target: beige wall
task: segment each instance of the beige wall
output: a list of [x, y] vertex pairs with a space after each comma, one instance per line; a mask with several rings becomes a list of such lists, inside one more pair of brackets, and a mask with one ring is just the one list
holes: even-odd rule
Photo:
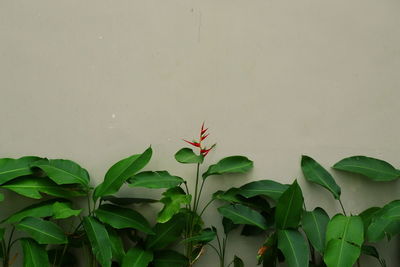
[[[102, 1], [40, 0], [30, 1], [0, 0], [0, 149], [1, 157], [18, 157], [22, 155], [35, 155], [73, 159], [87, 168], [92, 175], [93, 184], [97, 184], [109, 166], [119, 159], [144, 150], [151, 143], [156, 153], [148, 169], [166, 169], [192, 181], [193, 170], [174, 161], [173, 154], [184, 145], [181, 139], [196, 135], [200, 123], [205, 120], [211, 131], [210, 141], [218, 141], [218, 148], [208, 156], [208, 163], [230, 154], [245, 154], [255, 161], [255, 170], [245, 177], [211, 177], [206, 193], [258, 179], [273, 179], [288, 183], [297, 177], [303, 189], [308, 207], [323, 206], [332, 215], [340, 209], [326, 190], [304, 183], [299, 166], [301, 153], [312, 156], [328, 167], [345, 156], [362, 154], [383, 158], [399, 167], [400, 141], [399, 137], [400, 5], [398, 0], [315, 1], [239, 0]], [[357, 213], [372, 205], [382, 205], [400, 196], [398, 182], [378, 184], [333, 172], [342, 188], [344, 204], [351, 213]], [[229, 255], [236, 253], [247, 260], [249, 266], [255, 266], [255, 253], [262, 240], [239, 237], [229, 244]], [[400, 266], [393, 252], [399, 250], [397, 238], [390, 243], [382, 243], [389, 266]], [[210, 250], [197, 266], [216, 266], [216, 255]], [[206, 224], [220, 224], [215, 211], [211, 209], [205, 216]], [[365, 266], [378, 266], [374, 261], [364, 258]], [[138, 195], [150, 196], [155, 192], [133, 191]], [[124, 190], [123, 194], [130, 194], [133, 190]]]

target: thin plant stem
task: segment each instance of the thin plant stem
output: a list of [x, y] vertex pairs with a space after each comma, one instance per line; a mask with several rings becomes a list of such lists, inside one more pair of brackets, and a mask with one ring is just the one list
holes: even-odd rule
[[193, 210], [196, 214], [197, 208], [197, 203], [198, 191], [199, 175], [200, 163], [197, 163], [196, 174], [195, 189], [194, 202], [193, 206]]
[[341, 202], [340, 197], [338, 200], [342, 209], [344, 215], [347, 216], [346, 213], [346, 212], [343, 205], [342, 200]]
[[205, 206], [202, 210], [199, 215], [201, 217], [207, 208], [215, 199], [211, 199]]
[[221, 255], [217, 248], [213, 245], [209, 243], [206, 244], [208, 245], [215, 250], [215, 251], [218, 255], [220, 259], [221, 257]]
[[205, 179], [202, 179], [202, 181], [199, 192], [197, 202], [197, 206], [195, 207], [196, 211], [197, 211], [200, 201], [203, 188], [205, 183]]

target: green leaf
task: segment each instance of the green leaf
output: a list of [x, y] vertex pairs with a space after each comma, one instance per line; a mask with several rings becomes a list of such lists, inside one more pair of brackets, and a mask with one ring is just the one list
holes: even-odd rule
[[110, 196], [101, 197], [103, 201], [108, 201], [114, 204], [125, 206], [124, 205], [140, 204], [153, 203], [159, 202], [160, 201], [155, 199], [141, 198], [134, 198], [120, 197]]
[[215, 239], [216, 235], [216, 232], [213, 230], [209, 228], [208, 229], [204, 229], [201, 233], [195, 236], [188, 238], [184, 240], [185, 243], [190, 242], [206, 243], [210, 242]]
[[341, 190], [330, 173], [323, 168], [319, 163], [312, 158], [308, 156], [302, 155], [301, 166], [304, 176], [308, 181], [321, 185], [332, 193], [335, 199], [339, 199], [341, 194]]
[[33, 174], [33, 172], [30, 167], [30, 164], [41, 159], [42, 158], [31, 156], [26, 156], [28, 157], [23, 157], [18, 159], [6, 158], [4, 158], [0, 159], [0, 184], [2, 184], [11, 180], [18, 177]]
[[0, 241], [3, 240], [4, 236], [5, 230], [4, 228], [0, 228]]
[[114, 259], [120, 264], [122, 263], [123, 259], [125, 256], [125, 252], [123, 243], [121, 238], [118, 234], [116, 230], [111, 227], [107, 226], [106, 225], [106, 229], [109, 236], [111, 247], [113, 258]]
[[252, 182], [246, 184], [241, 187], [240, 188], [239, 194], [247, 198], [253, 197], [256, 196], [265, 196], [277, 201], [283, 193], [284, 192], [286, 191], [289, 186], [270, 180], [262, 180], [258, 181]]
[[208, 170], [204, 173], [203, 174], [203, 179], [205, 179], [209, 176], [214, 175], [220, 175], [230, 173], [245, 173], [249, 171], [253, 166], [253, 162], [246, 157], [242, 156], [231, 156], [221, 159], [217, 164], [211, 165], [209, 166]]
[[244, 262], [241, 260], [243, 259], [241, 259], [235, 255], [234, 258], [233, 262], [234, 266], [235, 267], [244, 267]]
[[233, 205], [229, 205], [218, 208], [218, 211], [225, 217], [231, 220], [236, 224], [244, 224], [253, 225], [258, 227], [264, 230], [266, 230], [268, 226], [266, 221], [265, 219], [261, 214], [254, 210], [240, 204], [237, 204]]
[[15, 179], [1, 186], [3, 188], [8, 189], [14, 192], [27, 197], [37, 199], [41, 199], [42, 197], [41, 193], [45, 193], [45, 194], [58, 197], [69, 198], [86, 195], [81, 188], [75, 185], [71, 186], [61, 186], [57, 184], [51, 180], [47, 178], [43, 178], [33, 177], [28, 176]]
[[381, 266], [382, 267], [386, 267], [386, 264], [384, 259], [380, 258], [379, 254], [377, 250], [374, 246], [367, 245], [363, 245], [361, 249], [362, 254], [368, 255], [373, 257], [377, 259]]
[[323, 255], [324, 250], [325, 246], [325, 238], [327, 225], [330, 219], [327, 213], [323, 209], [319, 207], [310, 212], [308, 211], [303, 211], [303, 215], [301, 221], [302, 227], [308, 238], [315, 249]]
[[2, 223], [16, 223], [27, 217], [48, 217], [53, 215], [53, 206], [55, 202], [55, 200], [48, 200], [42, 202], [31, 205], [13, 214], [9, 217], [2, 221]]
[[363, 175], [375, 181], [389, 181], [394, 180], [400, 178], [400, 172], [397, 170], [390, 164], [382, 160], [374, 158], [362, 156], [354, 156], [343, 159], [335, 164], [333, 167], [335, 169]]
[[174, 215], [180, 211], [181, 205], [189, 204], [191, 201], [191, 195], [187, 195], [183, 190], [183, 189], [179, 187], [169, 188], [166, 192], [163, 193], [163, 198], [160, 200], [164, 205], [163, 209], [160, 211], [157, 218], [157, 222], [163, 223], [166, 222], [171, 219], [173, 215]]
[[131, 228], [136, 229], [145, 233], [150, 234], [154, 234], [150, 226], [146, 219], [139, 213], [133, 210], [128, 208], [124, 208], [109, 204], [105, 204], [100, 206], [95, 212], [96, 216], [104, 223], [108, 224], [117, 229]]
[[93, 253], [98, 261], [102, 267], [111, 267], [112, 252], [110, 243], [111, 243], [108, 233], [104, 225], [99, 222], [94, 218], [89, 216], [83, 217], [83, 224], [88, 238], [91, 244], [92, 249]]
[[40, 244], [63, 244], [67, 243], [67, 239], [63, 231], [59, 226], [54, 223], [49, 221], [45, 221], [39, 218], [31, 217], [27, 217], [22, 220], [16, 225], [16, 229], [24, 231], [27, 233]]
[[[71, 212], [76, 213], [77, 211], [71, 209], [71, 203], [61, 199], [50, 199], [52, 200], [43, 201], [29, 206], [13, 214], [1, 223], [14, 223], [18, 222], [27, 217], [47, 217], [54, 216], [55, 219], [61, 219], [60, 215], [60, 211], [69, 209]], [[63, 208], [62, 210], [57, 207]]]
[[204, 159], [204, 156], [202, 155], [196, 155], [191, 148], [182, 148], [182, 149], [178, 151], [175, 155], [175, 158], [178, 162], [186, 164], [189, 163], [202, 163]]
[[361, 213], [358, 215], [362, 218], [364, 226], [364, 235], [368, 234], [367, 233], [368, 228], [371, 223], [374, 216], [376, 212], [377, 212], [381, 209], [378, 207], [372, 207], [365, 210]]
[[4, 194], [2, 193], [0, 193], [0, 202], [4, 201]]
[[325, 250], [326, 251], [324, 255], [324, 261], [328, 267], [352, 267], [355, 263], [359, 257], [361, 252], [361, 248], [342, 239], [334, 239], [329, 241]]
[[39, 168], [45, 172], [49, 178], [59, 185], [68, 184], [80, 184], [86, 187], [88, 186], [90, 178], [88, 172], [78, 164], [74, 162], [69, 160], [58, 159], [50, 160], [46, 159], [42, 159], [34, 162], [29, 166]]
[[294, 230], [278, 230], [278, 247], [284, 255], [288, 265], [288, 267], [307, 267], [309, 263], [309, 252], [307, 244], [302, 235], [298, 231]]
[[103, 183], [97, 186], [94, 192], [93, 198], [96, 200], [100, 197], [113, 194], [117, 192], [126, 180], [127, 180], [136, 174], [140, 170], [149, 162], [152, 155], [152, 151], [151, 146], [141, 154], [133, 155], [118, 162], [111, 167], [107, 172], [104, 179]]
[[352, 267], [360, 255], [361, 251], [361, 246], [364, 240], [364, 228], [362, 219], [358, 216], [345, 216], [341, 214], [336, 214], [330, 221], [327, 226], [326, 241], [327, 245], [325, 249], [324, 260], [328, 267]]
[[157, 223], [152, 229], [155, 234], [147, 237], [146, 244], [147, 249], [155, 250], [162, 249], [168, 246], [180, 238], [182, 232], [185, 227], [185, 218], [183, 214], [177, 214], [171, 218], [168, 222], [164, 223]]
[[65, 202], [55, 202], [52, 207], [53, 209], [53, 218], [56, 219], [65, 219], [73, 216], [77, 216], [81, 213], [82, 209], [76, 210], [72, 209], [71, 207], [71, 203]]
[[326, 243], [333, 239], [342, 239], [348, 242], [361, 246], [364, 240], [363, 233], [363, 223], [361, 217], [357, 216], [345, 216], [341, 214], [336, 214], [329, 222], [327, 228], [326, 239]]
[[233, 202], [240, 203], [241, 201], [240, 197], [238, 194], [240, 190], [237, 188], [231, 188], [226, 191], [224, 191], [220, 190], [214, 193], [213, 192], [212, 198], [214, 199], [221, 200], [229, 202]]
[[129, 249], [123, 260], [122, 267], [147, 267], [149, 263], [153, 260], [153, 252], [151, 251], [146, 251], [141, 249], [137, 247]]
[[38, 244], [35, 240], [28, 238], [22, 238], [20, 240], [23, 251], [24, 257], [24, 261], [23, 266], [26, 267], [49, 267], [50, 265], [48, 256], [44, 246]]
[[299, 224], [302, 211], [303, 201], [303, 197], [301, 189], [298, 184], [296, 179], [291, 186], [285, 191], [279, 199], [277, 203], [275, 215], [275, 219], [277, 228], [280, 229], [297, 228]]
[[228, 235], [228, 233], [235, 229], [239, 227], [241, 225], [235, 224], [234, 225], [233, 221], [225, 217], [223, 217], [222, 222], [223, 227], [225, 235]]
[[169, 188], [177, 186], [184, 182], [184, 180], [178, 176], [174, 176], [170, 175], [167, 171], [155, 171], [157, 172], [150, 171], [146, 171], [136, 174], [135, 176], [128, 180], [129, 186], [134, 187], [157, 188]]
[[385, 235], [389, 237], [389, 238], [394, 235], [400, 233], [400, 200], [395, 200], [384, 206], [384, 207], [373, 214], [366, 234], [368, 242], [376, 242], [384, 238]]
[[163, 251], [156, 252], [154, 256], [154, 267], [187, 267], [189, 263], [188, 259], [183, 255], [175, 251], [171, 250], [161, 250]]

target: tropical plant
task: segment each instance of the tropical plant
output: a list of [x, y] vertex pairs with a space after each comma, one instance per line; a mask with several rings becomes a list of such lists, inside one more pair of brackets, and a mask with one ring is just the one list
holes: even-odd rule
[[[324, 263], [329, 267], [352, 267], [356, 262], [360, 266], [359, 258], [361, 254], [365, 254], [375, 257], [379, 262], [382, 267], [386, 266], [385, 260], [380, 257], [378, 251], [373, 245], [366, 243], [367, 241], [371, 243], [381, 240], [385, 234], [389, 237], [400, 232], [400, 219], [395, 217], [396, 207], [400, 207], [400, 201], [393, 201], [381, 209], [377, 207], [373, 207], [369, 208], [357, 215], [348, 215], [340, 198], [341, 190], [334, 180], [333, 176], [316, 161], [307, 155], [302, 157], [301, 165], [304, 176], [308, 181], [318, 184], [330, 191], [335, 199], [337, 199], [342, 209], [342, 214], [337, 214], [330, 220], [325, 228], [321, 228], [321, 232], [326, 232], [320, 236], [325, 236], [325, 245], [319, 248], [314, 244], [312, 235], [306, 232], [309, 239], [315, 250], [317, 250], [323, 258]], [[332, 168], [340, 170], [361, 174], [375, 181], [389, 181], [400, 177], [399, 171], [388, 163], [377, 159], [359, 156], [344, 159], [335, 164]], [[314, 216], [316, 226], [321, 223], [326, 224], [326, 218]]]
[[[205, 246], [210, 246], [216, 251], [220, 259], [220, 266], [225, 267], [225, 259], [226, 237], [222, 241], [218, 235], [215, 227], [204, 227], [202, 216], [209, 206], [215, 199], [210, 199], [203, 207], [201, 204], [202, 195], [204, 186], [210, 177], [238, 173], [247, 173], [253, 166], [253, 162], [246, 157], [242, 156], [231, 156], [222, 159], [215, 164], [210, 165], [206, 171], [201, 174], [202, 167], [206, 156], [215, 146], [215, 144], [208, 148], [204, 146], [204, 141], [209, 135], [203, 123], [201, 127], [198, 140], [190, 141], [184, 140], [184, 141], [199, 150], [197, 155], [191, 148], [182, 148], [175, 154], [175, 158], [179, 163], [186, 164], [193, 164], [195, 167], [195, 173], [194, 192], [189, 189], [188, 182], [180, 177], [171, 175], [166, 171], [148, 171], [139, 173], [135, 175], [127, 181], [131, 187], [160, 188], [167, 189], [160, 200], [164, 205], [157, 217], [158, 227], [165, 227], [164, 225], [169, 224], [180, 228], [183, 232], [183, 241], [185, 255], [188, 261], [188, 265], [191, 266], [197, 261], [204, 251]], [[241, 260], [236, 256], [233, 262], [236, 266], [240, 266]], [[210, 243], [215, 237], [218, 242], [218, 248]], [[177, 218], [182, 219], [184, 223], [178, 223], [172, 222]], [[228, 233], [227, 227], [225, 232]]]

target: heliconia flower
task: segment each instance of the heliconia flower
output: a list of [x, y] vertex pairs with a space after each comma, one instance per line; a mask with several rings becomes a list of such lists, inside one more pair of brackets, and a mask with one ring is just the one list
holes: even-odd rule
[[263, 246], [260, 248], [259, 249], [257, 253], [258, 257], [259, 256], [265, 255], [264, 254], [267, 250], [269, 247], [267, 246]]
[[202, 141], [208, 137], [210, 135], [208, 134], [205, 135], [200, 137], [202, 138], [200, 140]]
[[208, 132], [206, 135], [208, 128], [204, 128], [204, 122], [203, 122], [201, 127], [199, 141], [195, 141], [191, 142], [187, 140], [184, 139], [182, 140], [193, 146], [200, 148], [200, 154], [204, 156], [205, 157], [215, 146], [215, 144], [208, 149], [207, 148], [202, 146], [202, 141], [206, 139], [209, 135]]
[[199, 147], [200, 147], [200, 143], [194, 141], [192, 142], [188, 141], [184, 139], [182, 140], [184, 141], [192, 145], [192, 146]]

